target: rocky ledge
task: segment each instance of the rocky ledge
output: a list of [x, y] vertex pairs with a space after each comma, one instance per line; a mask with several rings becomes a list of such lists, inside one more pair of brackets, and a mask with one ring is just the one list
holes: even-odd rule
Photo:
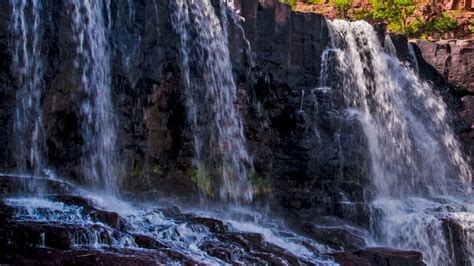
[[472, 167], [474, 167], [474, 62], [474, 40], [445, 40], [436, 42], [432, 42], [423, 40], [417, 40], [413, 42], [418, 50], [417, 56], [421, 64], [420, 73], [429, 79], [439, 83], [444, 83], [450, 87], [451, 94], [455, 99], [455, 103], [451, 108], [459, 115], [456, 127], [459, 137], [467, 154], [469, 155]]
[[[41, 196], [33, 191], [27, 193], [17, 185], [34, 181], [23, 178], [1, 176], [0, 229], [0, 263], [18, 265], [80, 265], [89, 264], [112, 265], [158, 265], [176, 263], [189, 265], [206, 264], [210, 261], [234, 264], [311, 265], [336, 262], [342, 265], [422, 265], [421, 253], [380, 248], [361, 248], [353, 246], [351, 251], [344, 252], [342, 247], [337, 248], [337, 240], [325, 230], [314, 227], [310, 230], [319, 243], [326, 243], [338, 249], [329, 248], [310, 239], [301, 238], [300, 244], [312, 253], [303, 258], [284, 248], [268, 241], [266, 236], [260, 233], [236, 230], [226, 221], [185, 212], [174, 206], [155, 208], [145, 214], [137, 214], [125, 217], [116, 212], [106, 210], [96, 205], [95, 201], [69, 184], [55, 180], [35, 179], [46, 187]], [[194, 250], [199, 250], [205, 257], [192, 256]], [[15, 197], [19, 191], [23, 192], [21, 198]], [[29, 204], [21, 204], [25, 199]], [[360, 246], [366, 246], [363, 240]]]

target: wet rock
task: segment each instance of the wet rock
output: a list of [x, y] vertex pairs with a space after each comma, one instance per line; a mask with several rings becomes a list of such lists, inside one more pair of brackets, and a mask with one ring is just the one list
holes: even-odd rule
[[127, 237], [125, 234], [108, 229], [96, 224], [91, 225], [85, 224], [60, 224], [28, 221], [20, 222], [12, 221], [4, 226], [0, 241], [3, 246], [12, 246], [20, 248], [25, 247], [48, 247], [56, 249], [65, 250], [71, 249], [76, 245], [97, 245], [95, 244], [111, 245], [113, 241], [119, 240], [123, 237]]
[[341, 265], [367, 265], [390, 266], [420, 266], [425, 265], [422, 260], [422, 254], [418, 252], [412, 251], [404, 251], [385, 248], [370, 248], [366, 249], [360, 250], [353, 252], [334, 253], [330, 255]]
[[296, 257], [285, 250], [277, 246], [264, 241], [263, 236], [259, 234], [254, 233], [234, 232], [227, 232], [224, 234], [217, 235], [217, 237], [221, 242], [225, 243], [226, 246], [230, 244], [231, 246], [235, 245], [239, 247], [239, 248], [248, 254], [245, 256], [249, 256], [255, 260], [259, 261], [270, 262], [271, 264], [282, 265], [288, 264], [293, 265], [298, 265], [303, 264], [309, 262], [302, 261]]
[[458, 266], [467, 265], [471, 265], [472, 261], [470, 256], [468, 243], [474, 239], [469, 238], [472, 233], [463, 228], [456, 220], [446, 218], [442, 220], [442, 224], [444, 233], [446, 238], [450, 241], [451, 247], [448, 251], [450, 255], [453, 265], [460, 265]]
[[150, 249], [159, 249], [166, 248], [166, 245], [148, 236], [142, 235], [134, 235], [134, 239], [136, 244], [141, 248]]
[[303, 232], [308, 236], [316, 241], [316, 242], [324, 244], [336, 250], [342, 250], [351, 251], [358, 250], [367, 246], [367, 244], [364, 238], [351, 232], [348, 230], [343, 228], [319, 226], [310, 224], [304, 224], [302, 227]]
[[77, 190], [69, 184], [64, 182], [50, 179], [42, 178], [22, 177], [14, 176], [10, 176], [0, 175], [0, 197], [4, 197], [8, 195], [13, 196], [11, 195], [40, 194], [73, 194], [77, 192]]
[[263, 261], [250, 255], [246, 251], [242, 250], [240, 246], [230, 243], [226, 243], [218, 242], [210, 240], [211, 241], [204, 241], [200, 246], [200, 248], [210, 255], [220, 259], [228, 263], [240, 263], [249, 264], [264, 263]]
[[454, 40], [434, 42], [421, 40], [416, 40], [416, 44], [420, 50], [422, 58], [435, 68], [440, 74], [460, 92], [469, 93], [474, 93], [474, 67], [472, 63], [474, 60], [474, 41], [470, 40]]
[[4, 250], [6, 253], [0, 252], [0, 263], [20, 265], [132, 265], [155, 265], [174, 264], [178, 263], [184, 265], [199, 265], [197, 262], [186, 256], [171, 250], [149, 251], [141, 250], [121, 249], [105, 248], [101, 250], [93, 249], [89, 249], [71, 250], [67, 251], [43, 248], [35, 249], [12, 249]]
[[194, 224], [202, 225], [208, 228], [210, 232], [215, 233], [221, 233], [225, 231], [227, 227], [222, 221], [215, 219], [211, 218], [197, 217], [192, 217], [186, 220], [189, 221], [187, 222]]
[[342, 266], [347, 266], [351, 265], [352, 266], [371, 266], [371, 265], [368, 259], [360, 257], [360, 256], [350, 253], [333, 253], [331, 255], [337, 263], [341, 265]]
[[57, 201], [73, 206], [78, 206], [82, 207], [83, 215], [89, 217], [95, 222], [99, 222], [109, 226], [114, 229], [120, 230], [124, 230], [128, 227], [127, 223], [118, 213], [101, 210], [94, 206], [94, 203], [90, 200], [80, 196], [70, 195], [55, 195], [48, 197], [52, 200]]
[[367, 258], [372, 265], [389, 265], [412, 266], [418, 266], [425, 265], [422, 259], [422, 255], [420, 252], [412, 251], [404, 251], [396, 250], [385, 248], [371, 248], [363, 250], [357, 251], [354, 254]]
[[441, 89], [442, 95], [450, 110], [457, 112], [460, 118], [455, 117], [455, 129], [458, 135], [464, 150], [471, 159], [471, 167], [474, 167], [474, 119], [471, 114], [474, 109], [474, 101], [470, 100], [474, 91], [474, 65], [471, 63], [474, 59], [474, 41], [470, 40], [449, 40], [434, 42], [422, 40], [417, 40], [414, 44], [420, 68], [420, 74]]

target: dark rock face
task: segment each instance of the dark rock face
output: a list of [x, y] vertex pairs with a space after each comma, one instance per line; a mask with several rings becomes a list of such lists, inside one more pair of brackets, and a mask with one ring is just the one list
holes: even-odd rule
[[[2, 199], [0, 203], [0, 263], [20, 265], [26, 264], [69, 265], [97, 264], [102, 265], [120, 264], [125, 265], [151, 265], [174, 264], [196, 265], [202, 263], [194, 260], [181, 248], [173, 245], [173, 233], [180, 237], [176, 229], [168, 231], [168, 226], [186, 227], [206, 235], [202, 241], [197, 241], [200, 250], [227, 263], [257, 264], [290, 265], [310, 265], [311, 261], [305, 261], [282, 248], [266, 241], [261, 234], [231, 230], [227, 224], [220, 220], [183, 213], [176, 207], [152, 210], [150, 216], [164, 214], [171, 224], [152, 224], [152, 229], [170, 235], [163, 238], [170, 242], [160, 241], [156, 236], [137, 234], [119, 214], [100, 209], [91, 199], [61, 191], [67, 194], [46, 194], [46, 199], [80, 211], [76, 220], [47, 220], [62, 215], [67, 216], [67, 211], [54, 209], [48, 210], [46, 206], [36, 208], [31, 212], [44, 215], [38, 221], [20, 205], [11, 205]], [[11, 179], [3, 181], [2, 186], [11, 187], [10, 183], [17, 180]], [[50, 181], [51, 186], [59, 185], [57, 181]], [[318, 257], [323, 254], [315, 253]], [[13, 194], [5, 194], [9, 197]]]
[[418, 252], [410, 251], [403, 251], [395, 250], [384, 248], [367, 248], [369, 249], [360, 250], [350, 253], [347, 252], [343, 253], [336, 253], [332, 254], [336, 261], [341, 265], [373, 265], [396, 266], [394, 265], [403, 266], [420, 266], [425, 265], [422, 260], [422, 254]]
[[[320, 215], [336, 215], [362, 224], [367, 214], [363, 185], [365, 181], [364, 150], [364, 138], [358, 134], [344, 134], [344, 132], [360, 132], [360, 128], [344, 119], [332, 105], [333, 98], [340, 97], [313, 90], [318, 84], [322, 53], [329, 41], [327, 24], [324, 17], [317, 14], [291, 12], [290, 8], [276, 0], [258, 1], [235, 1], [245, 20], [240, 27], [234, 20], [229, 20], [229, 47], [238, 89], [238, 107], [244, 116], [245, 132], [254, 162], [257, 177], [266, 180], [274, 198], [275, 205], [289, 211], [294, 218], [303, 217], [311, 220]], [[119, 117], [119, 145], [121, 165], [125, 170], [118, 179], [122, 181], [122, 191], [141, 193], [137, 196], [152, 195], [158, 189], [162, 196], [198, 196], [198, 189], [191, 177], [193, 150], [192, 128], [187, 123], [184, 91], [179, 68], [180, 58], [177, 33], [173, 30], [171, 5], [165, 1], [133, 1], [134, 16], [129, 20], [127, 3], [118, 1], [111, 4], [112, 30], [110, 34], [113, 100]], [[78, 183], [82, 183], [81, 165], [83, 140], [80, 131], [82, 116], [80, 109], [80, 84], [78, 71], [74, 66], [76, 52], [68, 4], [57, 1], [47, 0], [42, 11], [43, 42], [41, 52], [45, 61], [43, 109], [45, 138], [42, 152], [49, 166], [61, 176]], [[8, 23], [10, 6], [2, 3], [1, 10], [0, 50], [2, 65], [0, 101], [1, 145], [0, 163], [3, 169], [14, 169], [12, 132], [16, 86], [11, 74]], [[214, 1], [215, 8], [219, 9], [218, 1]], [[361, 147], [360, 150], [347, 147]]]
[[247, 101], [246, 110], [244, 110], [248, 145], [254, 155], [255, 168], [258, 174], [269, 179], [272, 186], [272, 203], [282, 208], [284, 215], [298, 220], [302, 218], [313, 221], [316, 217], [330, 215], [346, 218], [356, 223], [367, 221], [368, 209], [364, 203], [366, 195], [362, 185], [366, 182], [364, 158], [365, 143], [361, 130], [356, 124], [346, 120], [342, 114], [342, 106], [335, 106], [331, 103], [341, 101], [341, 95], [332, 95], [316, 89], [319, 79], [322, 53], [329, 43], [329, 33], [325, 18], [318, 14], [291, 12], [290, 8], [277, 1], [249, 1], [243, 0], [236, 3], [244, 19], [243, 25], [247, 37], [256, 56], [253, 69], [253, 83], [238, 84], [246, 91]]
[[446, 239], [451, 239], [454, 248], [450, 252], [450, 256], [453, 260], [453, 264], [458, 265], [471, 265], [472, 262], [470, 256], [469, 251], [471, 247], [465, 243], [472, 243], [472, 240], [469, 238], [471, 233], [464, 229], [459, 223], [454, 220], [450, 219], [443, 219], [443, 226], [444, 234], [446, 235]]
[[[366, 140], [358, 123], [347, 119], [343, 113], [342, 96], [339, 92], [330, 93], [318, 89], [321, 55], [329, 41], [328, 28], [324, 17], [318, 14], [291, 12], [290, 8], [276, 0], [236, 0], [235, 4], [244, 20], [241, 27], [231, 19], [229, 25], [229, 48], [239, 96], [237, 106], [243, 115], [248, 148], [254, 159], [255, 176], [268, 182], [264, 197], [270, 200], [272, 209], [299, 225], [306, 221], [319, 222], [328, 217], [338, 217], [360, 226], [368, 226], [370, 192], [367, 188], [369, 171]], [[192, 180], [190, 172], [193, 154], [192, 129], [187, 123], [184, 91], [179, 68], [180, 58], [177, 35], [172, 26], [171, 0], [135, 1], [133, 18], [129, 20], [125, 1], [111, 1], [112, 30], [110, 34], [113, 98], [119, 118], [119, 148], [124, 171], [119, 178], [122, 182], [122, 190], [136, 197], [151, 199], [158, 190], [160, 197], [169, 196], [192, 198], [199, 194], [198, 187]], [[44, 0], [42, 33], [44, 41], [41, 52], [45, 60], [43, 110], [45, 139], [42, 153], [49, 165], [61, 176], [78, 183], [82, 180], [80, 165], [83, 141], [80, 131], [82, 116], [77, 98], [80, 91], [78, 77], [74, 64], [76, 50], [72, 35], [71, 19], [68, 15], [68, 6], [61, 1]], [[418, 41], [417, 55], [420, 63], [420, 73], [444, 90], [450, 106], [460, 113], [459, 132], [467, 151], [474, 155], [474, 75], [474, 42], [456, 42], [434, 43]], [[11, 72], [9, 21], [10, 7], [7, 1], [1, 1], [0, 7], [0, 169], [15, 170], [13, 124], [17, 86]], [[257, 259], [243, 256], [250, 263], [282, 259], [291, 263], [295, 260], [275, 247], [263, 244], [257, 235], [233, 235], [225, 232], [226, 228], [222, 222], [201, 218], [191, 218], [194, 223], [206, 226], [215, 234], [247, 250], [256, 249], [261, 243], [264, 255]], [[42, 249], [22, 254], [13, 252], [10, 256], [25, 262], [34, 262], [28, 254], [36, 252], [62, 261], [71, 256], [79, 263], [87, 263], [89, 259], [110, 263], [118, 261], [113, 255], [95, 254], [83, 259], [80, 252], [64, 252]], [[338, 235], [337, 243], [327, 245], [347, 244], [347, 250], [355, 251], [366, 246], [358, 236], [341, 231], [315, 230], [307, 227], [307, 234], [319, 240], [328, 240], [328, 236]], [[90, 206], [90, 212], [96, 212], [96, 219], [117, 230], [124, 230], [126, 224], [114, 213], [98, 212]], [[390, 254], [372, 251], [368, 253], [345, 253], [342, 258], [370, 263]], [[234, 258], [231, 249], [207, 242], [205, 246], [210, 254], [230, 263]], [[8, 177], [0, 177], [0, 196], [20, 191], [20, 186], [5, 183]], [[400, 60], [407, 60], [406, 38], [399, 36], [394, 40]], [[161, 249], [161, 244], [137, 235], [136, 242], [141, 246], [152, 249]], [[68, 186], [45, 184], [56, 192], [72, 192]], [[154, 253], [130, 264], [147, 263], [161, 256]], [[61, 197], [61, 201], [84, 205], [77, 199]], [[382, 41], [386, 29], [380, 24], [376, 30]], [[269, 249], [280, 256], [269, 258]], [[213, 1], [215, 8], [219, 8], [218, 1]], [[244, 37], [249, 40], [250, 50]]]
[[[0, 263], [19, 265], [39, 264], [44, 265], [148, 265], [179, 264], [188, 265], [207, 264], [192, 257], [183, 245], [176, 245], [174, 241], [182, 236], [175, 230], [185, 227], [200, 235], [201, 240], [195, 241], [197, 248], [209, 258], [215, 258], [220, 263], [238, 264], [277, 265], [318, 265], [316, 261], [303, 259], [283, 248], [267, 241], [263, 235], [258, 233], [244, 232], [233, 229], [231, 225], [218, 219], [202, 217], [189, 213], [183, 213], [178, 207], [157, 208], [146, 214], [143, 223], [149, 223], [148, 217], [163, 215], [168, 219], [166, 224], [159, 223], [138, 233], [125, 221], [132, 223], [142, 214], [137, 213], [127, 217], [102, 209], [92, 199], [66, 191], [57, 191], [50, 189], [51, 194], [47, 193], [42, 196], [50, 203], [34, 207], [30, 205], [17, 205], [8, 200], [0, 200]], [[421, 253], [380, 248], [359, 249], [363, 244], [353, 234], [335, 233], [334, 229], [330, 234], [339, 236], [334, 243], [340, 240], [352, 246], [338, 253], [323, 254], [313, 242], [302, 239], [304, 247], [317, 258], [323, 259], [327, 263], [335, 261], [344, 265], [421, 265]], [[76, 217], [69, 220], [59, 220], [55, 218], [68, 213], [71, 209], [80, 210]], [[326, 229], [311, 227], [312, 234], [329, 238], [328, 232], [316, 233]], [[5, 187], [12, 187], [11, 183], [23, 178], [13, 177], [1, 184]], [[59, 181], [50, 181], [47, 187], [62, 185]], [[63, 205], [66, 208], [48, 207], [51, 203]], [[35, 218], [34, 213], [42, 215], [39, 219]], [[23, 196], [31, 195], [25, 192]], [[37, 196], [32, 200], [39, 200]], [[6, 197], [13, 196], [7, 193]]]
[[318, 243], [322, 243], [336, 250], [354, 251], [366, 247], [367, 244], [364, 238], [349, 231], [342, 228], [334, 227], [328, 227], [316, 226], [308, 224], [304, 224], [302, 228], [306, 235], [317, 241]]
[[474, 102], [473, 98], [474, 92], [474, 58], [474, 41], [470, 40], [456, 40], [433, 42], [418, 40], [415, 43], [419, 51], [417, 55], [419, 59], [423, 64], [419, 71], [434, 82], [450, 86], [451, 90], [450, 93], [454, 98], [450, 108], [459, 114], [459, 119], [456, 124], [456, 128], [461, 141], [466, 152], [470, 156], [471, 162], [471, 166], [474, 166]]
[[447, 41], [431, 42], [417, 39], [416, 44], [420, 49], [423, 58], [439, 72], [448, 82], [452, 84], [457, 91], [468, 93], [474, 93], [474, 67], [472, 63], [474, 56], [474, 42], [470, 40], [457, 40]]

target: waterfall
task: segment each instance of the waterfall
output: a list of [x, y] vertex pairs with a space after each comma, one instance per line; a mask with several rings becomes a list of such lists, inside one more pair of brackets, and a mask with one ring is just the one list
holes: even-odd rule
[[76, 67], [80, 74], [80, 84], [83, 94], [81, 109], [83, 118], [82, 127], [82, 133], [84, 141], [83, 170], [87, 185], [95, 187], [104, 188], [113, 193], [117, 188], [116, 180], [119, 172], [118, 158], [116, 153], [117, 135], [116, 129], [117, 125], [117, 120], [112, 101], [110, 55], [108, 35], [111, 24], [110, 17], [110, 1], [82, 0], [70, 0], [73, 32], [77, 48]]
[[413, 43], [408, 43], [408, 47], [409, 57], [410, 55], [409, 59], [414, 68], [418, 73], [419, 70], [419, 66], [418, 62], [414, 48], [414, 47]]
[[[431, 265], [448, 265], [453, 263], [453, 255], [449, 250], [449, 242], [443, 234], [443, 220], [454, 216], [445, 210], [447, 204], [458, 213], [466, 214], [461, 218], [455, 218], [465, 224], [471, 224], [474, 219], [471, 194], [472, 172], [461, 151], [450, 123], [447, 107], [439, 94], [427, 83], [421, 80], [414, 71], [403, 64], [394, 56], [393, 47], [388, 47], [388, 53], [385, 52], [372, 26], [365, 22], [351, 22], [336, 20], [328, 23], [330, 28], [331, 44], [325, 53], [324, 68], [327, 76], [327, 53], [331, 53], [336, 64], [328, 64], [341, 78], [337, 80], [329, 80], [326, 76], [320, 78], [328, 84], [321, 84], [338, 90], [343, 95], [347, 110], [347, 118], [358, 120], [365, 134], [369, 150], [371, 171], [370, 176], [375, 194], [373, 205], [376, 215], [374, 219], [375, 236], [381, 243], [400, 248], [415, 249], [423, 252], [425, 260]], [[473, 239], [468, 237], [467, 242], [472, 244]], [[468, 226], [462, 230], [473, 231]]]
[[40, 1], [34, 0], [30, 1], [26, 0], [10, 0], [12, 8], [11, 25], [13, 43], [12, 48], [12, 71], [18, 86], [16, 97], [17, 101], [14, 124], [16, 144], [17, 169], [21, 174], [31, 170], [37, 176], [43, 168], [43, 161], [41, 151], [43, 139], [43, 131], [41, 101], [43, 90], [42, 78], [41, 37]]
[[227, 22], [227, 5], [220, 2], [221, 14], [217, 14], [209, 0], [198, 1], [182, 0], [177, 0], [174, 8], [173, 23], [180, 38], [180, 47], [182, 78], [185, 89], [188, 119], [192, 128], [195, 154], [195, 163], [198, 169], [195, 179], [210, 195], [213, 191], [211, 179], [215, 176], [220, 177], [219, 184], [219, 194], [221, 198], [232, 200], [251, 200], [252, 194], [247, 176], [252, 166], [252, 161], [246, 149], [242, 123], [240, 114], [236, 107], [237, 90], [233, 75], [229, 52], [226, 26]]

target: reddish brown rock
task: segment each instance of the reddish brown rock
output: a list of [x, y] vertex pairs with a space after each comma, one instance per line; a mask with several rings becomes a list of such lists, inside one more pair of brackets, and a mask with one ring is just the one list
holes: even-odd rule
[[360, 250], [353, 252], [348, 252], [336, 253], [330, 254], [335, 260], [343, 266], [355, 265], [360, 266], [372, 265], [383, 266], [421, 266], [425, 265], [422, 259], [422, 254], [418, 252], [412, 251], [405, 251], [397, 250], [386, 248], [368, 248], [366, 249]]
[[422, 40], [417, 40], [415, 43], [420, 49], [422, 57], [440, 73], [450, 83], [459, 91], [465, 93], [474, 93], [474, 40], [454, 40], [433, 42]]
[[317, 226], [309, 224], [305, 224], [302, 228], [305, 234], [316, 241], [316, 242], [324, 244], [336, 250], [344, 250], [348, 251], [353, 250], [357, 250], [365, 247], [367, 244], [364, 238], [353, 233], [343, 228]]

